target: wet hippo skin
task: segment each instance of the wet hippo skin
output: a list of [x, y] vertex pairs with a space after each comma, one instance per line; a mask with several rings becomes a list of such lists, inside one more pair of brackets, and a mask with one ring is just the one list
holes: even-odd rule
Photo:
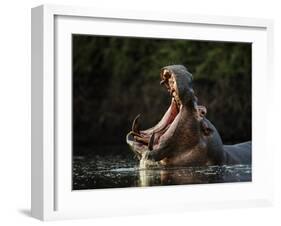
[[161, 80], [160, 84], [164, 85], [167, 89], [171, 96], [171, 105], [159, 123], [150, 129], [144, 130], [139, 130], [139, 116], [133, 121], [132, 131], [127, 134], [126, 140], [132, 150], [140, 160], [142, 167], [148, 168], [153, 165], [170, 166], [196, 166], [219, 165], [251, 164], [251, 141], [243, 143], [231, 145], [224, 145], [220, 136], [216, 128], [206, 117], [207, 111], [206, 107], [197, 104], [197, 98], [192, 87], [192, 74], [188, 72], [184, 66], [180, 65], [172, 65], [161, 68], [160, 76]]

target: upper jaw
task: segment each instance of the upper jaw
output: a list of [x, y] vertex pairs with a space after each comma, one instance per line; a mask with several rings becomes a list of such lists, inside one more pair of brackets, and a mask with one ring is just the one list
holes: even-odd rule
[[163, 68], [160, 73], [160, 77], [161, 79], [160, 84], [165, 86], [172, 97], [172, 99], [176, 102], [178, 109], [180, 109], [182, 104], [182, 103], [179, 96], [179, 91], [176, 79], [176, 75], [171, 70], [164, 68]]

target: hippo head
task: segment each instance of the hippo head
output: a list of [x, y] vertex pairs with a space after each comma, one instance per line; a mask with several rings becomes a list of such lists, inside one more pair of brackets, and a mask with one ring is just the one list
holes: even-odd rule
[[[165, 143], [169, 142], [174, 136], [175, 130], [181, 126], [182, 122], [181, 118], [181, 114], [184, 114], [183, 108], [194, 109], [194, 103], [196, 103], [196, 98], [193, 91], [192, 86], [192, 74], [188, 72], [184, 66], [180, 65], [170, 65], [172, 66], [167, 66], [161, 69], [160, 74], [160, 78], [161, 80], [160, 84], [165, 86], [171, 96], [171, 103], [168, 109], [160, 121], [153, 127], [146, 130], [140, 130], [138, 125], [139, 115], [134, 119], [132, 127], [132, 131], [127, 134], [126, 140], [132, 151], [136, 154], [139, 159], [141, 159], [144, 153], [150, 150], [153, 150], [165, 145]], [[204, 109], [199, 107], [199, 114], [204, 113]]]

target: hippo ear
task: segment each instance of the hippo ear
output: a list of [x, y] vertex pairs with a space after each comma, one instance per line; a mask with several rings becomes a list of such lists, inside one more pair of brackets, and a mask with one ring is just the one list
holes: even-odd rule
[[209, 136], [213, 131], [213, 129], [209, 127], [205, 120], [201, 120], [200, 127], [201, 125], [201, 129], [203, 133], [205, 136]]
[[202, 105], [198, 105], [197, 108], [198, 113], [201, 118], [202, 116], [202, 118], [206, 116], [207, 112], [207, 108], [206, 107]]

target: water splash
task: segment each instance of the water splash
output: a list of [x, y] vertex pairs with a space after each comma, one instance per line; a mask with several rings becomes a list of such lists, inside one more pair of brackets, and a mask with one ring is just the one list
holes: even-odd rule
[[83, 157], [73, 159], [73, 189], [86, 189], [109, 188], [134, 187], [147, 186], [173, 185], [190, 184], [220, 183], [229, 182], [238, 182], [251, 181], [252, 177], [251, 169], [251, 165], [218, 166], [196, 167], [177, 167], [169, 168], [161, 167], [154, 163], [149, 163], [153, 165], [152, 169], [146, 169], [147, 162], [143, 161], [139, 166], [139, 161], [132, 158], [121, 156], [92, 156], [94, 157], [81, 158]]

